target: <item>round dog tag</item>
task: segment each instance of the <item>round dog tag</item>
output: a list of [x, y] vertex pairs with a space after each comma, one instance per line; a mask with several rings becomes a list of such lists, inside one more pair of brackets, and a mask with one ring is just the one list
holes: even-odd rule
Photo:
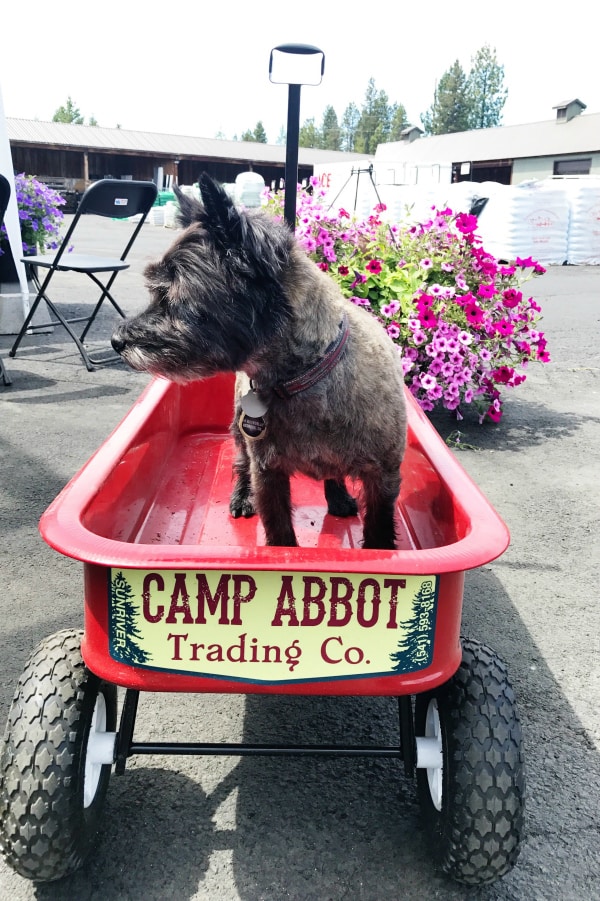
[[268, 408], [267, 404], [263, 401], [253, 389], [252, 389], [241, 397], [240, 404], [244, 413], [253, 418], [260, 418], [267, 412]]
[[257, 440], [263, 437], [266, 431], [266, 423], [263, 417], [252, 417], [243, 412], [242, 412], [239, 418], [238, 423], [240, 430], [245, 437], [251, 440]]

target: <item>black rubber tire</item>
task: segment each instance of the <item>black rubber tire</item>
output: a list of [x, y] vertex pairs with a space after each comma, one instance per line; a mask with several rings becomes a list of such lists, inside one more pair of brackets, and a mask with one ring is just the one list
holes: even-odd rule
[[441, 803], [434, 803], [426, 769], [417, 769], [417, 788], [423, 816], [434, 859], [443, 872], [455, 880], [470, 885], [481, 885], [494, 882], [512, 869], [519, 854], [523, 829], [525, 785], [521, 727], [505, 663], [490, 648], [471, 640], [464, 640], [461, 666], [453, 678], [435, 690], [415, 697], [415, 729], [417, 737], [425, 735], [425, 722], [430, 703], [437, 703], [442, 751]]
[[81, 632], [66, 630], [51, 635], [40, 643], [29, 659], [19, 681], [9, 713], [0, 759], [0, 848], [8, 864], [23, 877], [40, 882], [54, 881], [70, 874], [80, 867], [91, 849], [97, 830], [111, 771], [110, 764], [102, 765], [91, 785], [96, 789], [87, 807], [84, 802], [85, 761], [87, 742], [96, 705], [101, 693], [106, 707], [105, 731], [116, 731], [117, 687], [101, 681], [85, 667], [80, 652]]

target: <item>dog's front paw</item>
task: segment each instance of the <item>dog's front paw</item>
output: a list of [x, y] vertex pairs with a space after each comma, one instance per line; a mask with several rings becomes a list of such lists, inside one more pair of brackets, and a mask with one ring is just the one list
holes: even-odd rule
[[234, 491], [230, 499], [229, 509], [231, 514], [235, 518], [244, 517], [249, 518], [255, 515], [256, 511], [251, 495], [246, 491]]

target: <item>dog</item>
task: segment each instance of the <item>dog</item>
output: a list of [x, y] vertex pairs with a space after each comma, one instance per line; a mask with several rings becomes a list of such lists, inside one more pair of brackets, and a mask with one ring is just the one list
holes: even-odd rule
[[286, 224], [264, 210], [238, 210], [222, 186], [204, 173], [199, 180], [202, 202], [176, 189], [179, 206], [179, 223], [183, 229], [161, 260], [147, 265], [144, 275], [151, 299], [148, 309], [119, 325], [112, 338], [113, 347], [132, 368], [177, 381], [201, 379], [223, 371], [236, 372], [235, 407], [231, 430], [236, 445], [235, 482], [229, 505], [232, 517], [260, 515], [268, 546], [298, 546], [292, 520], [290, 479], [296, 472], [323, 481], [328, 512], [336, 516], [357, 516], [358, 504], [345, 485], [347, 476], [362, 483], [363, 529], [362, 548], [394, 549], [396, 540], [395, 517], [406, 434], [406, 417], [403, 377], [398, 349], [374, 317], [345, 299], [334, 281], [307, 256]]

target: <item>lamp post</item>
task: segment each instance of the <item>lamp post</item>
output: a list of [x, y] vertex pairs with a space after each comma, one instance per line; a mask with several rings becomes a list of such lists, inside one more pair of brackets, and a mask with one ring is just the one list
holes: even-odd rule
[[288, 103], [286, 149], [284, 217], [291, 229], [295, 231], [296, 205], [296, 187], [298, 179], [298, 158], [300, 107], [300, 94], [302, 85], [320, 85], [324, 71], [324, 52], [315, 46], [303, 44], [281, 44], [271, 50], [269, 65], [269, 78], [272, 83], [288, 84]]

